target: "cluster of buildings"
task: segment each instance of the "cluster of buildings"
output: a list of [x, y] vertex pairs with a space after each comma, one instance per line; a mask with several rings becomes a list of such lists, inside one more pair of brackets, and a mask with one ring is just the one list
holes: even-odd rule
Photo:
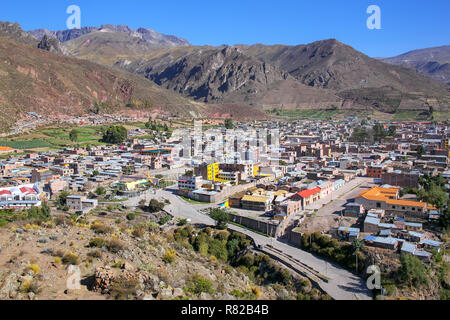
[[[122, 145], [85, 148], [69, 148], [64, 150], [35, 153], [25, 155], [11, 154], [7, 159], [0, 162], [0, 186], [4, 186], [0, 207], [22, 207], [17, 201], [38, 201], [46, 198], [50, 199], [64, 189], [74, 194], [69, 206], [71, 210], [84, 211], [97, 205], [85, 197], [99, 185], [113, 188], [125, 193], [141, 189], [150, 183], [157, 184], [160, 180], [153, 176], [160, 172], [172, 171], [179, 195], [203, 202], [221, 203], [226, 207], [250, 211], [281, 221], [308, 210], [320, 208], [325, 200], [332, 199], [333, 195], [357, 178], [369, 179], [379, 186], [363, 191], [353, 202], [346, 204], [344, 215], [367, 220], [367, 229], [372, 236], [379, 237], [381, 232], [385, 233], [385, 219], [405, 219], [406, 226], [419, 220], [434, 219], [439, 216], [439, 211], [429, 204], [412, 199], [400, 197], [400, 188], [419, 188], [420, 177], [425, 174], [435, 175], [440, 174], [446, 179], [447, 186], [450, 177], [448, 139], [449, 127], [444, 124], [409, 122], [385, 124], [385, 130], [395, 126], [395, 134], [376, 142], [364, 143], [351, 142], [355, 128], [361, 127], [370, 130], [374, 123], [362, 122], [353, 117], [342, 121], [302, 121], [280, 122], [273, 121], [236, 123], [233, 130], [217, 127], [204, 131], [197, 122], [193, 128], [178, 128], [169, 138], [158, 141], [140, 140], [139, 136], [145, 134], [145, 130], [138, 130], [130, 134], [130, 139]], [[36, 192], [35, 198], [17, 191], [31, 186]], [[351, 227], [343, 231], [346, 236], [353, 237], [360, 234]], [[372, 210], [383, 210], [383, 217], [375, 218], [368, 214]]]
[[423, 227], [423, 223], [418, 221], [428, 221], [434, 219], [438, 214], [437, 208], [427, 203], [413, 200], [402, 200], [399, 195], [400, 187], [384, 186], [378, 186], [361, 192], [354, 202], [347, 203], [343, 213], [344, 216], [357, 218], [361, 223], [363, 229], [352, 227], [340, 227], [338, 230], [338, 235], [350, 241], [361, 237], [361, 230], [364, 234], [363, 239], [367, 245], [375, 247], [394, 251], [407, 252], [424, 259], [429, 259], [432, 254], [428, 249], [435, 249], [439, 251], [442, 243], [429, 238]]
[[27, 155], [12, 154], [7, 159], [0, 162], [0, 209], [21, 209], [32, 206], [39, 206], [43, 200], [54, 199], [56, 195], [65, 190], [74, 195], [72, 201], [68, 201], [69, 210], [80, 211], [86, 211], [96, 207], [98, 203], [85, 197], [91, 194], [100, 186], [109, 188], [114, 187], [120, 191], [127, 192], [137, 189], [142, 185], [151, 183], [156, 184], [160, 181], [149, 173], [162, 169], [164, 164], [171, 161], [171, 149], [142, 145], [131, 139], [128, 144], [120, 146], [104, 146], [84, 148], [70, 148], [58, 151], [53, 151], [25, 154]]
[[395, 217], [389, 219], [384, 209], [370, 209], [364, 220], [364, 232], [366, 235], [363, 240], [367, 245], [392, 251], [407, 252], [412, 254], [422, 259], [429, 259], [432, 255], [431, 250], [434, 249], [440, 251], [443, 243], [429, 238], [423, 227], [422, 223], [408, 221], [408, 218]]

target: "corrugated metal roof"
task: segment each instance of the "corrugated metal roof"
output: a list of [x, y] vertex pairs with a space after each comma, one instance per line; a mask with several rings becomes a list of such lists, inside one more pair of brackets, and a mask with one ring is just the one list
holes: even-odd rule
[[380, 219], [371, 217], [366, 217], [365, 221], [363, 222], [366, 223], [372, 224], [379, 225], [380, 221]]
[[266, 203], [268, 200], [268, 198], [263, 196], [255, 196], [247, 195], [243, 197], [241, 201], [257, 202]]

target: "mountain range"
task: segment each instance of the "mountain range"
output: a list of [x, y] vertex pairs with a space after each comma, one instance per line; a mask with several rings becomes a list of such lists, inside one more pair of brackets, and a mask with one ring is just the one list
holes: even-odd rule
[[422, 74], [433, 78], [436, 80], [446, 83], [450, 85], [450, 46], [443, 46], [430, 48], [411, 51], [395, 57], [380, 59], [382, 61], [387, 63], [394, 64], [416, 69]]
[[[143, 28], [134, 30], [124, 25], [107, 25], [60, 31], [41, 29], [24, 32], [18, 24], [0, 23], [0, 84], [0, 104], [19, 118], [26, 111], [44, 111], [50, 114], [83, 113], [90, 112], [93, 106], [103, 104], [106, 113], [131, 108], [195, 117], [268, 118], [264, 111], [276, 109], [288, 110], [325, 109], [373, 110], [390, 114], [405, 110], [449, 112], [450, 92], [445, 74], [449, 45], [431, 53], [420, 51], [389, 59], [373, 59], [334, 39], [322, 40], [310, 44], [295, 46], [275, 45], [193, 46], [186, 40]], [[0, 122], [11, 124], [15, 120], [0, 114]], [[432, 71], [430, 64], [435, 62], [440, 65]]]

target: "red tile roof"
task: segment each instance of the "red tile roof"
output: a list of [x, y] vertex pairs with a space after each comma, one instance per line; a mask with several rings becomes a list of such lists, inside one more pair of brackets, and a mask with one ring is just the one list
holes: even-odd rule
[[20, 188], [20, 191], [25, 194], [36, 194], [36, 191], [32, 188], [27, 187], [24, 187]]
[[317, 187], [317, 188], [314, 189], [304, 190], [296, 194], [303, 198], [307, 198], [315, 194], [319, 193], [321, 189]]
[[0, 196], [3, 195], [8, 194], [6, 195], [11, 195], [11, 192], [7, 190], [2, 190], [4, 191], [0, 191]]

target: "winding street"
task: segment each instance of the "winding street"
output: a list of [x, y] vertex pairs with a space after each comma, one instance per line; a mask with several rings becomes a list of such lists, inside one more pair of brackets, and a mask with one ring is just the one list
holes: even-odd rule
[[[264, 247], [268, 246], [280, 252], [285, 256], [289, 256], [303, 264], [318, 273], [330, 279], [329, 281], [319, 280], [317, 284], [335, 300], [372, 300], [372, 293], [367, 288], [363, 279], [340, 266], [323, 259], [312, 254], [275, 239], [264, 236], [243, 228], [230, 224], [229, 229], [240, 232], [247, 235], [253, 239], [256, 245], [264, 251]], [[215, 205], [197, 205], [191, 204], [183, 200], [171, 192], [159, 189], [156, 193], [148, 192], [140, 197], [127, 200], [124, 204], [127, 206], [137, 206], [142, 199], [148, 201], [153, 198], [166, 199], [170, 201], [170, 204], [166, 206], [165, 211], [177, 218], [190, 219], [190, 223], [194, 224], [215, 225], [215, 221], [208, 216], [197, 211]]]

